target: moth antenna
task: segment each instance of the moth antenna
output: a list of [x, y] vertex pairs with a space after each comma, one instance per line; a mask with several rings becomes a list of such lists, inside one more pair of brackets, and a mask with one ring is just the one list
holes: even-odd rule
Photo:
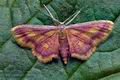
[[80, 9], [77, 13], [76, 11], [76, 13], [72, 19], [71, 19], [66, 23], [64, 24], [67, 25], [73, 21], [78, 15], [81, 11]]
[[70, 16], [61, 23], [64, 24], [76, 14], [78, 12], [76, 12]]
[[43, 4], [43, 5], [49, 14], [50, 16], [53, 20], [54, 21], [59, 22], [57, 23], [62, 24], [62, 22], [61, 22], [55, 18], [47, 7], [47, 6]]

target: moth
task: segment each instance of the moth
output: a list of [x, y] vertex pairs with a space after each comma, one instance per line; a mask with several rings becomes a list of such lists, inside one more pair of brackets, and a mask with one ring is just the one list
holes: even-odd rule
[[77, 12], [70, 21], [66, 22], [69, 18], [63, 22], [61, 22], [54, 18], [52, 14], [50, 12], [48, 8], [44, 5], [44, 7], [45, 7], [52, 18], [53, 20], [60, 23], [61, 24], [56, 26], [46, 25], [19, 25], [15, 27], [12, 28], [11, 31], [17, 43], [23, 47], [27, 47], [32, 49], [32, 54], [38, 58], [41, 62], [46, 63], [52, 61], [55, 57], [55, 59], [60, 57], [61, 56], [64, 63], [65, 64], [67, 64], [69, 57], [77, 58], [78, 59], [83, 60], [87, 60], [95, 51], [97, 46], [108, 37], [109, 34], [111, 33], [114, 22], [107, 20], [100, 20], [87, 22], [74, 24], [68, 25], [80, 12], [80, 11]]

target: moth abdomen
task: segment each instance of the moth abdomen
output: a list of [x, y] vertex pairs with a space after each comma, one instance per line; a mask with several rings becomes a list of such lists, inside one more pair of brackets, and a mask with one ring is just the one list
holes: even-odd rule
[[69, 55], [69, 46], [66, 34], [64, 31], [65, 30], [61, 30], [60, 34], [59, 35], [59, 39], [60, 47], [59, 51], [60, 49], [60, 54], [65, 64], [67, 64], [68, 59]]

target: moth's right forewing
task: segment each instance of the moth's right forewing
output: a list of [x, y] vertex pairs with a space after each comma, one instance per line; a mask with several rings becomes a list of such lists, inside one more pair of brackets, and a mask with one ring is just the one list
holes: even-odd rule
[[58, 38], [59, 40], [58, 35], [59, 35], [58, 33], [59, 29], [58, 29], [54, 26], [48, 26], [32, 25], [21, 25], [17, 26], [11, 29], [11, 31], [14, 37], [18, 43], [20, 45], [24, 47], [32, 48], [32, 52], [35, 57], [36, 55], [38, 59], [43, 62], [48, 62], [52, 60], [53, 58], [57, 58], [59, 53], [59, 42]]

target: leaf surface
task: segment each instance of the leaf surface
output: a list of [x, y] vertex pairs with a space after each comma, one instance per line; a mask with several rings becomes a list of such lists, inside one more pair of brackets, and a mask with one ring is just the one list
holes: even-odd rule
[[[119, 80], [120, 72], [120, 15], [120, 0], [0, 0], [0, 80], [99, 80]], [[63, 21], [71, 15], [78, 10], [82, 8], [82, 11], [72, 23], [78, 23], [90, 21], [95, 20], [100, 20], [104, 19], [108, 20], [112, 20], [115, 24], [112, 32], [108, 39], [103, 42], [99, 47], [98, 45], [97, 51], [86, 61], [82, 61], [75, 59], [70, 59], [67, 65], [63, 65], [62, 61], [61, 60], [50, 62], [52, 63], [46, 64], [41, 63], [31, 54], [31, 50], [23, 48], [16, 44], [16, 43], [12, 36], [11, 37], [10, 29], [15, 26], [21, 24], [36, 24], [53, 25], [54, 23], [46, 11], [42, 4], [46, 4], [47, 6], [55, 17], [61, 21]]]

